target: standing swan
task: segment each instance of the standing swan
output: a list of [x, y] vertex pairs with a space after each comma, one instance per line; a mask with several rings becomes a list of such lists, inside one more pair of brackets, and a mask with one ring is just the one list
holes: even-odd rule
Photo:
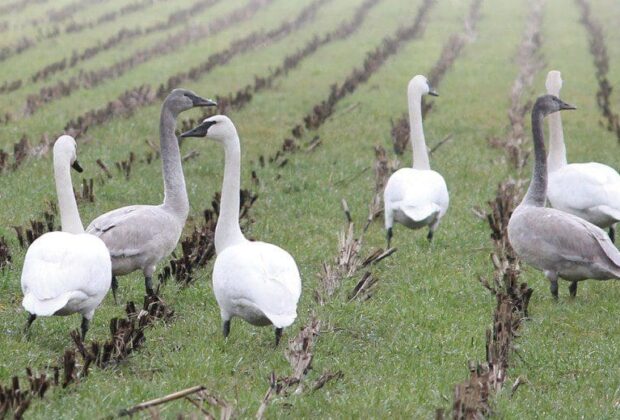
[[275, 325], [276, 347], [279, 343], [283, 328], [292, 324], [296, 318], [297, 303], [301, 293], [301, 279], [296, 263], [290, 254], [277, 246], [263, 242], [251, 242], [246, 239], [241, 231], [239, 223], [240, 189], [240, 141], [234, 125], [227, 116], [218, 115], [207, 119], [199, 126], [181, 135], [181, 137], [207, 137], [222, 144], [225, 152], [225, 162], [220, 211], [215, 232], [215, 245], [217, 256], [213, 271], [213, 287], [216, 299], [219, 305], [223, 322], [223, 333], [226, 338], [229, 334], [231, 317], [237, 316], [255, 326]]
[[575, 108], [552, 95], [546, 95], [538, 98], [532, 110], [532, 127], [535, 156], [535, 160], [531, 183], [525, 196], [510, 218], [508, 229], [509, 240], [517, 255], [527, 263], [542, 271], [549, 280], [551, 293], [557, 300], [558, 294], [558, 277], [571, 281], [570, 296], [576, 296], [578, 281], [589, 278], [603, 280], [620, 278], [620, 253], [603, 230], [581, 218], [559, 210], [544, 207], [547, 193], [547, 166], [543, 132], [543, 118], [554, 112]]
[[431, 241], [441, 219], [447, 211], [449, 203], [449, 197], [447, 188], [444, 178], [437, 172], [430, 169], [429, 157], [425, 142], [422, 122], [421, 105], [422, 96], [426, 94], [434, 96], [439, 96], [431, 87], [425, 76], [417, 75], [408, 84], [408, 101], [410, 125], [410, 139], [412, 144], [413, 158], [413, 167], [400, 169], [390, 176], [384, 192], [384, 207], [385, 227], [387, 231], [387, 245], [389, 249], [392, 236], [392, 228], [394, 221], [414, 230], [429, 225], [427, 239]]
[[103, 241], [84, 232], [72, 186], [70, 171], [71, 166], [80, 172], [82, 171], [76, 159], [76, 142], [71, 136], [63, 135], [55, 143], [53, 150], [54, 173], [62, 227], [62, 231], [46, 233], [34, 241], [28, 249], [25, 258], [21, 279], [21, 285], [24, 296], [22, 304], [29, 314], [26, 331], [37, 316], [68, 315], [79, 312], [82, 316], [81, 332], [84, 339], [95, 310], [104, 298], [111, 286], [111, 264], [110, 255]]
[[160, 205], [136, 205], [124, 207], [106, 213], [93, 220], [87, 228], [87, 232], [101, 238], [108, 247], [112, 260], [112, 286], [115, 302], [118, 285], [116, 276], [124, 275], [139, 269], [144, 273], [146, 294], [153, 295], [152, 276], [158, 263], [172, 252], [176, 246], [182, 232], [189, 210], [189, 205], [181, 162], [178, 140], [175, 135], [176, 119], [181, 112], [199, 106], [216, 106], [215, 102], [201, 98], [190, 91], [182, 89], [175, 89], [165, 99], [162, 107], [160, 119], [160, 145], [164, 183], [164, 202]]
[[[552, 207], [578, 216], [602, 228], [609, 228], [609, 235], [613, 243], [615, 234], [614, 227], [615, 223], [620, 221], [620, 176], [617, 171], [608, 166], [596, 162], [567, 164], [561, 117], [559, 113], [549, 116], [549, 130], [550, 136], [548, 161], [549, 173], [549, 182], [547, 196]], [[549, 71], [546, 82], [547, 92], [558, 97], [562, 84], [560, 71]]]

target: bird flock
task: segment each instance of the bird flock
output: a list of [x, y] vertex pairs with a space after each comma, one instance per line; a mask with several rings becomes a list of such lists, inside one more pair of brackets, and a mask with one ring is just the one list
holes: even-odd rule
[[[84, 338], [95, 311], [110, 290], [117, 302], [118, 277], [139, 270], [143, 273], [146, 294], [154, 295], [152, 278], [158, 263], [170, 255], [177, 245], [189, 212], [189, 204], [177, 137], [175, 131], [178, 114], [195, 107], [218, 106], [215, 102], [184, 89], [175, 89], [163, 101], [160, 118], [160, 144], [164, 185], [164, 202], [158, 205], [131, 205], [108, 212], [96, 218], [84, 230], [71, 183], [70, 167], [79, 171], [75, 139], [65, 134], [54, 143], [53, 164], [62, 231], [46, 233], [32, 243], [26, 253], [21, 279], [23, 306], [27, 313], [26, 331], [38, 316], [82, 314], [81, 333]], [[614, 244], [615, 225], [620, 219], [620, 174], [610, 167], [599, 163], [567, 163], [560, 111], [576, 109], [559, 98], [562, 81], [559, 71], [550, 71], [546, 83], [547, 93], [536, 100], [531, 113], [535, 160], [530, 184], [526, 194], [511, 216], [508, 226], [508, 238], [518, 257], [543, 273], [549, 279], [552, 296], [558, 298], [558, 279], [567, 279], [571, 296], [576, 296], [578, 282], [585, 279], [620, 279], [620, 253]], [[214, 115], [179, 137], [184, 138], [208, 138], [223, 146], [225, 159], [220, 210], [214, 238], [217, 255], [212, 273], [213, 290], [220, 309], [223, 337], [229, 336], [232, 318], [239, 317], [254, 326], [274, 326], [276, 347], [284, 330], [295, 321], [302, 288], [301, 276], [294, 258], [277, 245], [245, 239], [239, 224], [241, 156], [241, 142], [233, 122], [225, 115]], [[418, 74], [408, 83], [407, 92], [413, 160], [412, 167], [399, 169], [390, 176], [384, 191], [384, 213], [387, 245], [391, 244], [395, 222], [411, 229], [427, 228], [430, 242], [449, 206], [448, 188], [441, 174], [431, 169], [422, 123], [422, 96], [438, 96], [424, 76]], [[545, 150], [543, 119], [549, 119], [549, 154]]]

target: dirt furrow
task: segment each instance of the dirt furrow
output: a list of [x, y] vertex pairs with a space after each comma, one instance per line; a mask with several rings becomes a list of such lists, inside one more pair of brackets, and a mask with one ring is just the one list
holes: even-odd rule
[[[225, 113], [230, 109], [238, 111], [242, 109], [252, 101], [254, 95], [264, 90], [271, 89], [278, 78], [284, 77], [304, 60], [318, 51], [329, 43], [346, 39], [356, 32], [364, 21], [369, 11], [382, 0], [365, 0], [355, 11], [351, 19], [342, 21], [334, 30], [322, 36], [316, 35], [302, 47], [294, 53], [286, 56], [283, 61], [266, 75], [254, 75], [254, 82], [228, 94], [219, 94], [214, 97], [218, 103], [218, 113]], [[186, 118], [181, 121], [182, 132], [196, 126], [197, 120], [193, 118]], [[198, 120], [206, 118], [212, 114], [208, 110]]]
[[60, 81], [53, 85], [42, 88], [37, 94], [29, 95], [24, 106], [24, 114], [27, 116], [32, 114], [41, 107], [56, 100], [69, 96], [77, 90], [93, 88], [105, 82], [120, 77], [128, 71], [151, 60], [178, 50], [178, 45], [199, 40], [206, 36], [212, 36], [230, 27], [233, 22], [238, 23], [251, 18], [265, 2], [251, 3], [254, 7], [237, 9], [225, 17], [203, 27], [203, 30], [184, 32], [178, 36], [172, 36], [148, 48], [142, 49], [131, 56], [112, 65], [101, 69], [87, 72], [81, 71], [78, 75], [71, 78], [67, 81]]
[[[130, 28], [122, 28], [113, 35], [104, 40], [85, 48], [81, 52], [73, 51], [72, 55], [56, 61], [41, 68], [25, 79], [6, 81], [0, 86], [0, 94], [6, 94], [16, 91], [29, 82], [34, 83], [44, 80], [57, 73], [66, 69], [75, 67], [79, 64], [89, 60], [101, 53], [128, 41], [138, 39], [149, 34], [164, 31], [187, 22], [193, 15], [202, 12], [220, 2], [222, 0], [198, 0], [189, 7], [171, 14], [166, 19], [146, 27]], [[188, 27], [168, 37], [168, 40], [175, 39], [179, 42], [190, 42], [207, 35], [209, 30], [209, 24], [203, 24]], [[252, 0], [244, 7], [249, 9], [254, 8], [257, 3], [262, 5], [266, 1]]]
[[[473, 0], [470, 6], [468, 14], [465, 19], [462, 31], [453, 33], [443, 47], [439, 58], [428, 73], [428, 79], [433, 87], [439, 86], [445, 75], [451, 68], [457, 58], [461, 55], [462, 51], [467, 44], [474, 42], [477, 32], [476, 28], [480, 18], [480, 9], [482, 4], [482, 0]], [[391, 122], [392, 127], [391, 134], [394, 152], [398, 155], [402, 155], [409, 145], [409, 120], [407, 112], [404, 112], [396, 122]], [[423, 117], [432, 109], [432, 103], [424, 101], [422, 107]]]
[[616, 135], [618, 142], [620, 142], [620, 115], [612, 109], [611, 95], [613, 88], [607, 76], [609, 71], [609, 59], [605, 42], [602, 25], [591, 15], [590, 4], [588, 0], [576, 0], [576, 2], [581, 9], [581, 17], [580, 21], [587, 31], [589, 39], [589, 46], [596, 70], [596, 77], [599, 87], [596, 96], [597, 103], [603, 117], [606, 122], [603, 124], [608, 130]]
[[0, 48], [0, 62], [4, 61], [12, 57], [20, 54], [28, 50], [37, 45], [41, 41], [55, 38], [63, 34], [76, 34], [88, 29], [89, 30], [95, 28], [100, 25], [110, 23], [114, 21], [119, 17], [142, 11], [155, 4], [157, 0], [138, 0], [120, 8], [120, 9], [104, 13], [98, 17], [88, 21], [71, 21], [61, 30], [57, 25], [43, 33], [39, 33], [36, 37], [23, 37], [11, 45], [5, 46]]
[[[528, 316], [528, 307], [533, 291], [526, 282], [519, 283], [520, 263], [508, 240], [507, 227], [512, 213], [521, 200], [525, 181], [509, 178], [499, 184], [495, 198], [488, 202], [489, 211], [475, 210], [482, 220], [486, 220], [489, 226], [494, 249], [490, 256], [493, 268], [493, 280], [480, 278], [481, 284], [495, 296], [496, 304], [493, 314], [492, 327], [486, 330], [486, 360], [481, 363], [469, 362], [470, 378], [454, 387], [453, 402], [450, 417], [457, 420], [489, 417], [492, 413], [492, 398], [500, 392], [507, 380], [510, 361], [515, 349], [514, 343], [523, 320]], [[519, 70], [510, 91], [509, 123], [505, 139], [489, 139], [489, 146], [504, 148], [508, 160], [520, 177], [529, 153], [523, 149], [528, 137], [524, 131], [526, 115], [531, 107], [532, 84], [535, 76], [544, 66], [544, 58], [541, 52], [542, 40], [541, 36], [544, 0], [529, 0], [529, 13], [525, 21], [524, 33], [515, 58]], [[437, 411], [437, 419], [446, 418], [442, 408]], [[513, 386], [514, 391], [519, 385], [519, 377]], [[504, 165], [504, 161], [494, 163]]]
[[35, 4], [40, 5], [48, 2], [50, 0], [19, 0], [0, 6], [0, 15], [13, 14], [17, 13], [29, 6]]

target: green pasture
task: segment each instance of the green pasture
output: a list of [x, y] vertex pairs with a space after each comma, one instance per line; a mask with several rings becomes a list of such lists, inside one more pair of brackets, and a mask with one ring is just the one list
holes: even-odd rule
[[[348, 278], [327, 305], [319, 306], [313, 298], [322, 262], [331, 262], [338, 250], [338, 234], [346, 224], [339, 201], [347, 199], [358, 232], [363, 228], [374, 191], [374, 145], [382, 145], [394, 159], [389, 124], [407, 110], [406, 87], [411, 76], [429, 73], [450, 36], [461, 31], [471, 1], [440, 0], [431, 8], [423, 35], [404, 44], [370, 79], [338, 104], [334, 113], [318, 130], [304, 133], [301, 150], [289, 156], [286, 166], [258, 165], [259, 156], [273, 156], [293, 127], [362, 61], [382, 40], [413, 19], [422, 0], [383, 0], [370, 10], [361, 27], [348, 39], [328, 43], [241, 109], [228, 114], [235, 123], [242, 142], [242, 186], [258, 193], [248, 235], [281, 246], [295, 257], [302, 275], [303, 290], [296, 323], [285, 331], [281, 348], [273, 349], [273, 330], [256, 328], [235, 319], [227, 342], [221, 336], [219, 311], [211, 289], [211, 265], [198, 271], [196, 283], [184, 289], [169, 280], [161, 296], [177, 312], [173, 322], [148, 329], [145, 346], [114, 369], [94, 369], [79, 384], [51, 390], [43, 400], [34, 400], [26, 415], [31, 418], [102, 418], [141, 402], [201, 383], [232, 405], [238, 418], [253, 418], [269, 385], [269, 374], [288, 375], [291, 369], [284, 355], [286, 344], [314, 314], [322, 321], [308, 383], [325, 371], [343, 371], [344, 377], [318, 390], [274, 399], [267, 410], [267, 418], [434, 418], [436, 408], [451, 408], [453, 385], [468, 378], [468, 360], [484, 360], [485, 331], [491, 324], [495, 298], [478, 283], [479, 276], [492, 277], [490, 229], [471, 210], [477, 205], [485, 210], [499, 182], [518, 175], [507, 164], [502, 150], [490, 148], [486, 139], [507, 134], [510, 89], [518, 71], [515, 54], [523, 34], [529, 7], [528, 1], [483, 1], [475, 39], [466, 46], [436, 90], [440, 93], [424, 122], [427, 142], [430, 146], [450, 134], [454, 137], [431, 157], [431, 166], [444, 175], [450, 192], [450, 208], [430, 245], [424, 232], [395, 226], [393, 244], [399, 250], [372, 270], [380, 280], [375, 295], [366, 302], [347, 302], [347, 294], [360, 277]], [[620, 353], [619, 320], [620, 285], [612, 282], [583, 281], [575, 300], [570, 301], [566, 283], [561, 283], [559, 303], [553, 301], [542, 273], [525, 267], [520, 279], [535, 289], [530, 305], [530, 318], [522, 325], [505, 390], [492, 403], [500, 418], [620, 418]], [[56, 75], [0, 97], [0, 113], [13, 112], [18, 120], [0, 127], [0, 148], [12, 152], [13, 144], [26, 132], [35, 144], [43, 133], [57, 135], [68, 121], [90, 109], [103, 107], [126, 90], [147, 83], [156, 88], [177, 72], [186, 71], [254, 30], [276, 28], [284, 20], [293, 19], [309, 2], [277, 0], [259, 10], [253, 18], [132, 69], [123, 76], [46, 105], [29, 117], [19, 117], [27, 96], [53, 82], [107, 66], [191, 25], [211, 22], [246, 4], [248, 0], [225, 0], [167, 31], [141, 36]], [[58, 363], [65, 348], [72, 346], [69, 331], [79, 326], [78, 316], [37, 319], [28, 339], [21, 334], [27, 316], [21, 306], [20, 274], [25, 251], [20, 248], [13, 228], [39, 216], [55, 198], [50, 154], [25, 161], [17, 170], [0, 173], [0, 235], [8, 241], [14, 262], [0, 273], [0, 384], [7, 385], [14, 374], [23, 377], [27, 365], [39, 370]], [[563, 115], [569, 162], [596, 161], [620, 168], [620, 156], [617, 138], [598, 123], [595, 70], [576, 1], [546, 0], [544, 9], [542, 54], [546, 63], [524, 101], [543, 93], [547, 70], [560, 69], [565, 83], [561, 97], [579, 108]], [[128, 204], [157, 204], [163, 199], [160, 161], [139, 163], [150, 150], [146, 140], [158, 144], [159, 103], [93, 128], [78, 140], [78, 157], [86, 172], [73, 178], [76, 190], [83, 178], [95, 178], [95, 203], [79, 203], [84, 225], [101, 213]], [[196, 80], [182, 85], [205, 97], [234, 92], [264, 75], [315, 36], [333, 30], [350, 18], [362, 0], [330, 0], [320, 7], [315, 18], [283, 39], [254, 48]], [[194, 2], [182, 0], [173, 2], [156, 1], [145, 10], [76, 34], [59, 35], [1, 63], [0, 82], [26, 77], [48, 64], [107, 38], [120, 29], [147, 26]], [[221, 186], [224, 153], [216, 143], [194, 138], [183, 141], [182, 154], [195, 150], [200, 155], [183, 164], [191, 208], [188, 233]], [[108, 295], [91, 322], [90, 339], [107, 339], [109, 319], [124, 315], [124, 303], [142, 300], [143, 278], [139, 272], [120, 278], [120, 306]], [[609, 82], [620, 87], [620, 8], [615, 0], [592, 0], [592, 14], [603, 26], [610, 57]], [[13, 27], [0, 38], [0, 48], [38, 31], [28, 21], [42, 19], [41, 28], [49, 27], [45, 14], [74, 0], [63, 0], [28, 6], [10, 17]], [[386, 244], [382, 218], [373, 223], [364, 237], [364, 255]], [[79, 11], [73, 19], [92, 19], [127, 2], [108, 0]], [[161, 407], [163, 419], [196, 412], [194, 407], [183, 401]], [[138, 158], [127, 181], [113, 165], [132, 153]], [[114, 177], [101, 185], [97, 158], [108, 164]], [[323, 143], [311, 153], [302, 147], [317, 134]], [[520, 376], [528, 381], [511, 396], [510, 385]], [[399, 159], [402, 165], [411, 165], [410, 147]], [[612, 105], [620, 111], [620, 95], [614, 90]], [[251, 184], [250, 171], [256, 170], [260, 185]], [[201, 115], [194, 110], [182, 114], [183, 118]]]

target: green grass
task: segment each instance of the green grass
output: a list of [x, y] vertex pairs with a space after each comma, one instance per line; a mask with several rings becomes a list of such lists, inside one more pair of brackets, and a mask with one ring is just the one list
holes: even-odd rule
[[[499, 150], [488, 148], [486, 138], [506, 133], [509, 89], [518, 71], [513, 59], [525, 25], [526, 3], [484, 1], [476, 40], [467, 46], [439, 87], [434, 109], [424, 121], [429, 145], [452, 133], [455, 139], [432, 157], [432, 167], [445, 176], [451, 195], [450, 209], [430, 246], [424, 232], [395, 227], [394, 243], [399, 251], [374, 269], [380, 281], [376, 295], [367, 302], [346, 303], [346, 293], [356, 281], [349, 279], [325, 306], [317, 306], [313, 298], [321, 263], [332, 259], [337, 250], [337, 234], [345, 224], [338, 202], [347, 199], [357, 226], [363, 225], [374, 189], [372, 145], [381, 144], [391, 153], [390, 122], [406, 110], [405, 85], [414, 74], [429, 72], [450, 34], [461, 30], [468, 2], [439, 2], [430, 10], [428, 25], [421, 38], [407, 43], [372, 78], [337, 105], [335, 114], [316, 132], [306, 133], [303, 142], [318, 134], [324, 143], [312, 153], [296, 152], [283, 168], [257, 166], [259, 155], [273, 155], [292, 126], [329, 94], [329, 85], [341, 82], [379, 41], [413, 18], [421, 1], [385, 0], [372, 9], [360, 29], [348, 39], [328, 44], [240, 111], [230, 113], [242, 139], [243, 186], [250, 187], [249, 172], [255, 168], [261, 181], [249, 235], [285, 247], [297, 260], [304, 281], [298, 320], [284, 335], [289, 340], [314, 313], [323, 321], [309, 381], [327, 370], [343, 370], [344, 378], [315, 392], [273, 400], [267, 417], [433, 417], [435, 408], [450, 406], [453, 385], [468, 377], [467, 361], [484, 359], [484, 331], [490, 324], [495, 299], [477, 282], [480, 275], [491, 276], [489, 229], [470, 210], [492, 199], [497, 184], [512, 174]], [[80, 418], [109, 415], [142, 401], [200, 383], [233, 405], [239, 417], [253, 417], [268, 386], [269, 373], [289, 374], [283, 348], [273, 350], [271, 328], [259, 329], [235, 320], [227, 343], [220, 336], [219, 311], [211, 290], [211, 266], [200, 269], [196, 284], [184, 290], [169, 282], [163, 296], [178, 314], [173, 323], [150, 328], [144, 348], [118, 367], [103, 371], [95, 368], [79, 385], [51, 391], [43, 401], [35, 401], [27, 413], [33, 418]], [[552, 302], [543, 274], [527, 268], [522, 276], [535, 290], [530, 306], [531, 319], [525, 323], [517, 343], [520, 357], [513, 357], [508, 384], [521, 375], [529, 380], [511, 398], [506, 391], [494, 401], [499, 416], [510, 418], [612, 418], [618, 416], [620, 350], [615, 315], [620, 294], [615, 282], [583, 282], [574, 302], [562, 283], [560, 303]], [[8, 238], [15, 264], [0, 274], [0, 384], [29, 366], [40, 368], [57, 363], [64, 348], [70, 346], [69, 330], [78, 327], [78, 317], [38, 319], [28, 340], [19, 333], [24, 321], [19, 281], [24, 251], [19, 249], [11, 226], [22, 225], [39, 214], [54, 196], [50, 156], [29, 160], [15, 172], [2, 174], [0, 235]], [[536, 76], [535, 93], [543, 93], [546, 70], [561, 69], [565, 83], [561, 96], [580, 110], [563, 115], [569, 162], [596, 160], [620, 168], [615, 137], [599, 125], [595, 97], [597, 87], [586, 35], [573, 2], [546, 0], [543, 48], [547, 67]], [[251, 20], [138, 67], [119, 78], [44, 107], [33, 116], [0, 128], [0, 148], [9, 149], [24, 131], [36, 139], [44, 132], [58, 133], [66, 121], [91, 108], [100, 107], [126, 89], [144, 83], [157, 84], [226, 47], [233, 40], [260, 28], [272, 28], [301, 11], [302, 3], [277, 0]], [[95, 182], [96, 203], [79, 206], [85, 224], [102, 212], [131, 203], [158, 203], [162, 198], [160, 163], [136, 164], [128, 182], [112, 166], [133, 151], [141, 158], [148, 150], [144, 140], [157, 141], [158, 104], [90, 130], [79, 142], [78, 155], [86, 170], [84, 177], [98, 177], [97, 157], [108, 163], [115, 177], [103, 186]], [[361, 1], [333, 0], [322, 7], [313, 23], [279, 41], [240, 55], [197, 81], [183, 85], [205, 96], [232, 92], [264, 75], [316, 34], [334, 29]], [[26, 74], [120, 29], [162, 20], [174, 9], [192, 4], [188, 1], [160, 2], [144, 11], [74, 36], [64, 36], [4, 62], [3, 80]], [[197, 220], [221, 182], [223, 153], [215, 143], [188, 138], [182, 151], [197, 150], [201, 156], [184, 164], [193, 221]], [[604, 24], [610, 56], [612, 85], [620, 84], [617, 40], [620, 34], [612, 18], [619, 11], [613, 0], [603, 0], [593, 7], [593, 15]], [[66, 79], [80, 71], [103, 67], [178, 30], [174, 28], [106, 52], [52, 80]], [[94, 340], [106, 337], [109, 318], [123, 315], [123, 307], [114, 305], [110, 295], [97, 311], [89, 334]], [[143, 289], [140, 273], [121, 278], [121, 301], [140, 300]], [[40, 83], [0, 97], [0, 110], [9, 110], [44, 85]], [[225, 1], [194, 19], [203, 23], [247, 3], [240, 1]], [[385, 246], [382, 222], [374, 222], [365, 238], [365, 248]], [[29, 7], [15, 17], [20, 23], [41, 15], [52, 5]], [[168, 419], [192, 409], [188, 403], [167, 404], [161, 414]], [[113, 0], [93, 10], [93, 16], [123, 3]], [[402, 166], [412, 162], [409, 150], [401, 159]]]

